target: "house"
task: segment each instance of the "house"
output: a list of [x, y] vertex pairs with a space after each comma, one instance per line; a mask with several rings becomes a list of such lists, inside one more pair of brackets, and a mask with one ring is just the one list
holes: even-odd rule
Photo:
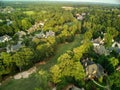
[[102, 54], [107, 55], [109, 55], [109, 51], [104, 47], [106, 46], [100, 45], [96, 46], [98, 45], [94, 46], [94, 51], [99, 54], [102, 55]]
[[8, 41], [12, 39], [10, 36], [6, 35], [2, 36], [0, 38], [0, 43], [3, 42], [4, 42]]
[[120, 43], [116, 42], [115, 41], [109, 49], [108, 47], [109, 52], [115, 51], [116, 53], [120, 54]]
[[84, 16], [87, 14], [85, 13], [80, 14], [83, 16]]
[[98, 78], [104, 75], [104, 70], [102, 66], [100, 64], [96, 64], [92, 61], [87, 58], [88, 59], [85, 59], [81, 60], [81, 62], [85, 70], [87, 78], [90, 79], [94, 78]]
[[94, 47], [94, 51], [99, 54], [102, 55], [102, 54], [107, 55], [109, 55], [109, 53], [107, 49], [106, 49], [104, 45], [103, 47], [104, 42], [104, 39], [100, 39], [102, 38], [101, 37], [97, 38], [93, 40], [92, 41]]
[[112, 47], [115, 47], [120, 48], [120, 43], [116, 42], [115, 41], [112, 45]]
[[45, 38], [46, 35], [45, 35], [43, 31], [42, 30], [39, 34], [35, 34], [35, 37], [40, 38]]
[[119, 66], [115, 69], [118, 71], [120, 71], [120, 66]]
[[50, 31], [46, 32], [46, 34], [45, 38], [50, 37], [54, 37], [55, 36], [55, 32], [48, 30]]
[[120, 17], [120, 14], [117, 16]]
[[78, 20], [83, 20], [84, 18], [82, 15], [78, 14], [76, 14], [77, 21]]
[[24, 36], [26, 36], [26, 32], [22, 31], [19, 31], [15, 34], [19, 35], [19, 39], [20, 38]]
[[98, 78], [104, 75], [104, 70], [100, 64], [90, 64], [92, 65], [88, 65], [86, 68], [86, 74], [88, 77], [89, 78], [96, 78], [94, 77]]
[[40, 22], [39, 24], [40, 26], [44, 26], [44, 22]]
[[41, 22], [37, 23], [39, 22], [34, 23], [36, 24], [34, 25], [30, 28], [27, 30], [28, 35], [29, 34], [38, 30], [39, 27], [43, 27], [44, 26], [44, 22], [39, 21]]
[[101, 37], [99, 37], [97, 38], [93, 40], [92, 39], [93, 45], [94, 46], [96, 46], [96, 44], [99, 45], [103, 45], [104, 43], [104, 39], [101, 39]]
[[17, 45], [10, 45], [12, 46], [9, 45], [6, 47], [7, 53], [14, 52], [18, 51], [18, 50], [24, 46], [25, 45], [19, 44], [15, 44]]

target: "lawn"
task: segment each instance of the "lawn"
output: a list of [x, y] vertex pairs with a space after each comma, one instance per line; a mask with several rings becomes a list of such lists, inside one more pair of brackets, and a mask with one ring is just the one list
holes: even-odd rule
[[[36, 86], [37, 87], [40, 87], [39, 81], [35, 76], [35, 74], [31, 75], [29, 78], [25, 79], [13, 80], [11, 80], [7, 82], [1, 86], [0, 85], [0, 90], [34, 90]], [[70, 50], [80, 45], [81, 40], [82, 38], [81, 37], [83, 36], [79, 35], [76, 35], [74, 41], [70, 43], [59, 44], [57, 47], [56, 54], [52, 57], [47, 60], [45, 65], [43, 65], [37, 66], [38, 70], [42, 69], [45, 70], [49, 70], [51, 66], [55, 65], [57, 61], [57, 58], [68, 50]]]
[[28, 15], [33, 15], [34, 13], [34, 11], [24, 11], [26, 12], [22, 12]]

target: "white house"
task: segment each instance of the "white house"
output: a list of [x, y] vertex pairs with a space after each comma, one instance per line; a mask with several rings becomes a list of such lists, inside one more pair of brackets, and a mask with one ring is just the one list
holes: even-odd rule
[[0, 38], [0, 43], [3, 42], [4, 42], [8, 41], [12, 39], [10, 36], [6, 35], [2, 36]]
[[15, 34], [19, 35], [19, 39], [20, 38], [24, 36], [26, 36], [26, 32], [22, 31], [19, 31]]
[[116, 47], [120, 48], [120, 43], [116, 42], [115, 41], [112, 45], [112, 47]]
[[78, 14], [76, 14], [77, 21], [78, 20], [83, 20], [84, 18], [82, 15]]

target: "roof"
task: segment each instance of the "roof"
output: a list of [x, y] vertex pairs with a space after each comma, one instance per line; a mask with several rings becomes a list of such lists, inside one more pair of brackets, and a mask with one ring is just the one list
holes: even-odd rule
[[49, 32], [46, 32], [46, 37], [51, 36], [55, 36], [55, 32], [51, 31], [47, 31]]
[[18, 36], [21, 37], [26, 35], [26, 32], [22, 31], [18, 31], [16, 34], [20, 35]]
[[42, 30], [39, 34], [35, 34], [36, 37], [39, 38], [44, 38], [45, 36], [44, 32]]
[[21, 44], [19, 44], [11, 46], [12, 51], [16, 51], [20, 49], [22, 46]]
[[12, 39], [10, 36], [6, 35], [2, 36], [0, 38], [1, 43], [5, 38], [6, 38], [10, 39], [8, 40]]
[[104, 70], [100, 64], [90, 64], [92, 65], [88, 65], [86, 68], [87, 77], [88, 76], [92, 75], [90, 76], [92, 77], [97, 77], [98, 78], [104, 74]]
[[120, 43], [116, 42], [115, 41], [112, 45], [112, 47], [116, 47], [120, 48]]
[[104, 55], [108, 55], [109, 53], [107, 49], [106, 50], [105, 46], [101, 45], [97, 46], [95, 46], [94, 49], [95, 52], [101, 55], [104, 54]]
[[115, 69], [118, 71], [120, 71], [120, 66], [119, 66]]
[[93, 40], [91, 41], [94, 43], [100, 43], [102, 41], [101, 37], [99, 37]]

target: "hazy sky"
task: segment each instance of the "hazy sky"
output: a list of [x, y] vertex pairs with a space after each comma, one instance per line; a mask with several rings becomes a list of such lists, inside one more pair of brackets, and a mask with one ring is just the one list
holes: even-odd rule
[[77, 1], [84, 2], [96, 2], [107, 3], [120, 4], [120, 0], [0, 0], [1, 1], [74, 1], [79, 2]]

